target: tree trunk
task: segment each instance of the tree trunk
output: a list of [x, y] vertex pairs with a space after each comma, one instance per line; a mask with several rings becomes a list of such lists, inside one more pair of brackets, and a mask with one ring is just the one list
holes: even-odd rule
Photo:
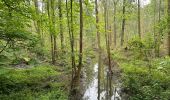
[[75, 57], [74, 43], [74, 34], [73, 21], [73, 5], [72, 7], [73, 3], [73, 0], [71, 0], [70, 4], [71, 10], [71, 45], [72, 59], [72, 66], [74, 69], [74, 76], [76, 74], [76, 70]]
[[124, 37], [125, 25], [125, 6], [126, 0], [123, 0], [123, 13], [122, 26], [121, 39], [121, 46], [123, 46], [124, 41]]
[[53, 57], [54, 55], [53, 60], [53, 64], [57, 63], [56, 62], [57, 50], [56, 36], [56, 35], [55, 31], [56, 33], [55, 28], [55, 7], [54, 3], [55, 5], [55, 0], [51, 0], [51, 11], [52, 17], [51, 15], [52, 19], [51, 17], [52, 23], [52, 34], [54, 39], [53, 43], [54, 41], [53, 46], [54, 50], [53, 53], [54, 51], [53, 55], [54, 53]]
[[37, 33], [40, 35], [40, 27], [39, 14], [38, 5], [38, 1], [36, 0], [34, 0], [34, 4], [36, 13], [36, 17], [35, 21], [36, 19], [36, 24], [35, 25]]
[[[42, 23], [41, 20], [42, 20], [42, 18], [40, 19], [40, 11], [39, 11], [38, 0], [34, 0], [35, 11], [36, 11], [36, 18], [35, 18], [35, 21], [34, 24], [35, 24], [36, 32], [37, 32], [40, 38], [40, 41], [41, 41], [41, 46], [43, 46], [44, 43], [43, 43], [43, 33], [42, 33], [41, 24]], [[41, 17], [42, 17], [42, 16]]]
[[54, 53], [53, 57], [54, 55], [53, 59], [53, 63], [55, 66], [56, 62], [57, 52], [57, 45], [56, 36], [55, 35], [53, 36], [54, 40]]
[[140, 16], [141, 18], [140, 13], [140, 0], [138, 0], [138, 32], [140, 40], [141, 38], [141, 19]]
[[79, 46], [80, 44], [79, 51], [79, 61], [78, 72], [78, 76], [79, 78], [82, 66], [82, 59], [83, 53], [82, 55], [83, 51], [82, 53], [83, 49], [83, 13], [82, 0], [79, 0], [80, 12], [80, 37]]
[[[48, 0], [47, 3], [47, 9], [49, 24], [49, 30], [50, 34], [51, 46], [51, 52], [52, 64], [56, 64], [55, 63], [56, 58], [55, 60], [56, 57], [57, 51], [56, 48], [57, 50], [56, 41], [56, 36], [54, 35], [55, 33], [55, 22], [54, 17], [55, 19], [54, 12], [54, 5], [52, 4], [54, 4], [53, 0], [49, 1], [51, 0]], [[51, 10], [50, 8], [51, 6]]]
[[61, 46], [61, 50], [63, 54], [64, 48], [64, 43], [63, 30], [62, 17], [62, 0], [59, 0], [59, 4], [58, 9], [59, 9], [59, 13], [60, 27], [60, 32]]
[[168, 0], [168, 53], [170, 57], [170, 0]]
[[[108, 36], [108, 49], [107, 47], [108, 51], [107, 49], [108, 53], [109, 65], [109, 69], [108, 67], [109, 71], [109, 100], [111, 100], [112, 92], [112, 69], [111, 66], [112, 68], [111, 63], [111, 55], [110, 51], [111, 53], [110, 48], [110, 43], [111, 45], [109, 37], [111, 36], [109, 34]], [[110, 31], [111, 32], [111, 28], [110, 26], [110, 30], [109, 28], [110, 32], [108, 32], [111, 34]]]
[[97, 0], [95, 0], [95, 5], [96, 19], [96, 23], [97, 37], [98, 51], [99, 51], [98, 54], [99, 52], [98, 57], [98, 100], [100, 100], [100, 89], [101, 91], [100, 86], [101, 81], [100, 83], [101, 77], [101, 51], [100, 38], [99, 25], [98, 11], [98, 4]]
[[111, 78], [112, 69], [111, 68], [111, 63], [110, 48], [110, 42], [111, 30], [111, 26], [109, 26], [109, 22], [108, 17], [109, 17], [108, 8], [109, 4], [108, 6], [108, 0], [105, 1], [104, 10], [105, 24], [105, 31], [106, 45], [107, 54], [108, 56], [107, 55], [109, 63], [108, 66], [107, 77], [108, 81], [107, 79], [107, 86], [106, 87], [107, 91], [106, 89], [107, 93], [107, 99], [110, 100], [111, 100], [112, 91], [111, 82], [112, 81]]
[[72, 69], [72, 80], [73, 80], [75, 69], [76, 71], [75, 66], [75, 62], [73, 54], [74, 52], [72, 44], [72, 37], [71, 33], [70, 24], [69, 15], [68, 17], [69, 13], [68, 6], [68, 1], [66, 0], [66, 6], [67, 20], [67, 24], [69, 36], [70, 42], [71, 51], [71, 55]]
[[[160, 55], [160, 51], [161, 39], [161, 29], [159, 28], [158, 38], [157, 36], [158, 40], [157, 49], [157, 57], [161, 56]], [[158, 15], [159, 19], [158, 17], [159, 24], [160, 26], [161, 18], [161, 4], [162, 4], [161, 0], [159, 0], [159, 17]]]
[[116, 14], [117, 10], [116, 12], [117, 9], [116, 8], [117, 2], [114, 0], [114, 47], [116, 47], [117, 41], [116, 42], [117, 36], [117, 30], [116, 27], [117, 29], [116, 20]]
[[154, 3], [154, 29], [153, 30], [154, 34], [154, 38], [155, 46], [154, 45], [155, 52], [155, 56], [157, 56], [157, 51], [156, 47], [157, 45], [157, 41], [156, 30], [155, 25], [156, 27], [156, 6], [157, 8], [156, 3], [157, 0], [155, 0]]
[[[80, 45], [79, 50], [80, 48], [79, 53], [79, 61], [78, 70], [77, 70], [75, 75], [72, 81], [71, 92], [71, 100], [80, 100], [80, 77], [82, 65], [82, 55], [83, 47], [82, 49], [83, 45], [83, 41], [82, 43], [83, 37], [83, 13], [82, 0], [79, 0], [80, 14], [80, 39], [79, 43]], [[72, 7], [72, 2], [71, 5]], [[71, 19], [72, 21], [72, 18]]]

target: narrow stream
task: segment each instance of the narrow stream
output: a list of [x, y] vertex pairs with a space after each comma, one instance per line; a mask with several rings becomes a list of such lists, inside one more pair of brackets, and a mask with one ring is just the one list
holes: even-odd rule
[[[89, 84], [87, 84], [84, 94], [82, 98], [84, 100], [98, 100], [98, 63], [97, 63], [93, 65], [92, 75], [92, 79], [91, 79]], [[120, 86], [117, 80], [114, 80], [117, 82], [113, 82], [113, 85], [115, 86], [112, 86], [113, 90], [113, 97], [112, 95], [111, 100], [121, 100], [121, 97], [119, 95], [120, 88], [117, 86]], [[106, 100], [106, 92], [107, 94], [106, 90], [102, 90], [104, 91], [101, 91], [100, 96], [100, 100]]]

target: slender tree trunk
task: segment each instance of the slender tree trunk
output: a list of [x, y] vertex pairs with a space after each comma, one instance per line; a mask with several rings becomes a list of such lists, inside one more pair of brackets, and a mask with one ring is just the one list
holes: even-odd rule
[[75, 75], [77, 71], [76, 70], [75, 57], [74, 43], [74, 34], [73, 21], [73, 0], [71, 0], [70, 4], [71, 10], [71, 45], [72, 59], [72, 66], [74, 69], [74, 75]]
[[56, 62], [57, 52], [57, 46], [56, 35], [53, 36], [54, 40], [54, 54], [53, 57], [54, 55], [53, 61], [54, 59], [53, 63], [55, 66]]
[[71, 92], [72, 97], [71, 100], [80, 100], [80, 88], [79, 90], [80, 84], [80, 77], [82, 65], [82, 57], [83, 53], [82, 55], [83, 51], [83, 13], [82, 0], [79, 0], [80, 14], [80, 39], [79, 43], [80, 45], [79, 50], [80, 48], [79, 53], [79, 60], [78, 71], [76, 71], [76, 75], [74, 77], [72, 81]]
[[79, 98], [79, 92], [78, 88], [79, 84], [79, 77], [81, 76], [77, 76], [77, 73], [75, 61], [75, 56], [74, 51], [75, 53], [74, 48], [74, 35], [73, 31], [74, 33], [73, 26], [73, 0], [71, 0], [70, 3], [71, 14], [70, 15], [71, 19], [71, 23], [70, 28], [71, 28], [70, 33], [70, 39], [71, 47], [71, 51], [72, 55], [71, 53], [72, 63], [72, 75], [71, 90], [71, 95], [70, 93], [71, 97], [71, 100], [78, 100]]
[[[108, 52], [108, 42], [107, 29], [108, 28], [107, 21], [107, 0], [105, 0], [104, 3], [104, 16], [105, 30], [105, 38], [106, 44], [107, 54]], [[108, 79], [108, 73], [107, 71], [107, 75], [106, 88], [106, 99], [108, 100], [109, 93], [108, 90], [109, 92], [108, 85], [109, 87], [108, 82], [109, 84]]]
[[64, 50], [64, 41], [63, 30], [62, 17], [63, 17], [62, 12], [62, 0], [59, 0], [59, 7], [58, 5], [59, 10], [59, 14], [60, 26], [60, 33], [61, 45], [61, 49], [63, 53]]
[[98, 4], [97, 0], [95, 0], [95, 5], [96, 19], [96, 25], [97, 33], [97, 37], [98, 51], [99, 51], [98, 54], [99, 52], [98, 57], [98, 100], [100, 100], [100, 85], [101, 81], [100, 83], [101, 77], [101, 51], [100, 38], [99, 25], [98, 11]]
[[106, 49], [108, 44], [107, 41], [108, 41], [107, 38], [107, 26], [108, 28], [107, 21], [107, 0], [105, 0], [104, 3], [104, 17], [105, 29], [105, 35], [106, 45]]
[[83, 51], [83, 13], [82, 0], [79, 0], [80, 12], [80, 39], [79, 43], [80, 41], [79, 46], [80, 44], [79, 50], [80, 48], [79, 53], [79, 61], [78, 72], [78, 76], [79, 78], [80, 74], [82, 66], [82, 59], [83, 53], [82, 55]]
[[[55, 60], [56, 54], [56, 47], [57, 49], [56, 42], [56, 36], [54, 36], [55, 31], [54, 30], [55, 26], [53, 25], [55, 24], [54, 19], [55, 15], [54, 17], [54, 7], [53, 9], [54, 5], [53, 6], [54, 2], [51, 1], [53, 0], [48, 0], [47, 3], [47, 9], [49, 24], [49, 30], [50, 34], [51, 46], [51, 52], [52, 64], [56, 64], [55, 63], [56, 58]], [[50, 8], [51, 6], [51, 10]]]
[[117, 35], [117, 30], [116, 27], [117, 29], [116, 20], [116, 16], [117, 8], [116, 10], [117, 6], [116, 8], [117, 3], [118, 2], [114, 0], [114, 47], [116, 47], [117, 41], [116, 43]]
[[[44, 46], [45, 45], [44, 36], [43, 21], [44, 13], [43, 14], [44, 10], [44, 7], [42, 7], [41, 10], [42, 10], [41, 15], [41, 40], [42, 38], [41, 45]], [[42, 0], [43, 3], [45, 3], [45, 0]]]
[[38, 0], [34, 0], [34, 4], [36, 13], [36, 18], [34, 23], [35, 25], [36, 30], [40, 38], [41, 44], [42, 47], [43, 45], [43, 37], [42, 33], [41, 24], [42, 23], [40, 17], [40, 13], [38, 4]]
[[51, 47], [51, 51], [52, 63], [53, 65], [55, 63], [54, 52], [54, 46], [53, 48], [54, 42], [53, 36], [54, 35], [50, 34]]
[[[68, 17], [69, 13], [68, 6], [68, 1], [66, 0], [66, 11], [67, 15], [66, 13], [67, 17], [67, 25], [68, 31], [70, 42], [70, 47], [72, 48], [72, 42], [71, 35], [70, 24], [69, 15]], [[73, 67], [74, 69], [73, 63], [72, 54], [72, 50], [71, 51], [71, 55], [72, 69], [72, 78], [71, 78], [73, 81], [73, 77], [75, 77], [73, 75], [75, 74], [73, 74], [74, 72]]]
[[[160, 55], [160, 51], [161, 39], [161, 29], [159, 27], [159, 31], [157, 39], [158, 37], [158, 41], [157, 52], [157, 57], [161, 56]], [[161, 18], [161, 7], [162, 3], [161, 0], [159, 0], [159, 17], [158, 15], [159, 19], [158, 17], [159, 24], [160, 26]]]
[[55, 31], [56, 33], [55, 28], [55, 7], [54, 3], [55, 5], [55, 0], [51, 0], [51, 11], [52, 17], [51, 15], [52, 19], [51, 17], [52, 23], [52, 34], [54, 39], [53, 43], [54, 41], [53, 46], [54, 50], [53, 53], [54, 51], [53, 55], [54, 53], [53, 58], [53, 64], [57, 63], [56, 62], [57, 50], [56, 36], [56, 35]]
[[[159, 57], [160, 55], [160, 51], [161, 37], [161, 30], [160, 28], [157, 34], [155, 33], [156, 34], [155, 37], [155, 53], [156, 57]], [[158, 20], [160, 26], [161, 16], [161, 4], [162, 4], [161, 0], [159, 0], [159, 7]], [[155, 10], [156, 8], [156, 3], [157, 3], [155, 0]], [[156, 13], [156, 12], [155, 11], [155, 13]]]
[[112, 77], [111, 74], [112, 72], [111, 67], [111, 63], [110, 48], [110, 40], [111, 32], [108, 31], [111, 31], [111, 26], [109, 26], [109, 22], [108, 17], [109, 17], [108, 8], [108, 0], [105, 1], [104, 10], [105, 24], [105, 33], [106, 43], [106, 47], [108, 58], [109, 64], [108, 65], [107, 80], [107, 89], [106, 87], [107, 91], [106, 89], [107, 93], [107, 99], [110, 100], [111, 100], [112, 91], [111, 82], [112, 81], [111, 78]]
[[121, 46], [123, 46], [124, 41], [124, 37], [125, 25], [125, 6], [126, 0], [123, 0], [123, 13], [122, 26], [121, 39]]
[[48, 0], [47, 3], [47, 11], [48, 15], [49, 29], [50, 34], [51, 48], [51, 54], [52, 64], [54, 60], [53, 56], [54, 54], [52, 53], [54, 53], [53, 49], [54, 51], [53, 46], [53, 36], [51, 32], [52, 28], [51, 30], [51, 21], [50, 8], [50, 1]]
[[140, 13], [140, 8], [141, 4], [140, 6], [140, 0], [138, 0], [138, 32], [140, 40], [141, 38], [141, 19], [140, 16], [141, 18]]
[[109, 30], [110, 30], [109, 34], [110, 33], [109, 35], [108, 33], [108, 49], [107, 47], [108, 51], [107, 49], [108, 53], [109, 65], [109, 100], [111, 100], [112, 92], [112, 74], [111, 61], [111, 57], [110, 48], [111, 42], [110, 44], [110, 39], [109, 39], [111, 32], [110, 34], [111, 31], [111, 26]]
[[41, 35], [40, 32], [40, 27], [39, 14], [38, 5], [38, 1], [36, 0], [34, 0], [34, 4], [36, 13], [36, 23], [35, 27], [36, 25], [36, 30], [39, 35]]
[[156, 27], [156, 4], [157, 0], [155, 0], [154, 3], [154, 27], [153, 32], [154, 30], [154, 36], [155, 48], [154, 47], [155, 51], [155, 56], [157, 56], [157, 48], [156, 50], [157, 45], [157, 41], [156, 30], [155, 25]]
[[168, 53], [170, 57], [170, 0], [168, 0]]

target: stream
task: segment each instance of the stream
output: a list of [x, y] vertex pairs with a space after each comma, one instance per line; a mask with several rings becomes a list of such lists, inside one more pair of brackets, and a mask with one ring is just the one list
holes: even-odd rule
[[[89, 79], [87, 79], [87, 76], [89, 74], [85, 73], [86, 78], [85, 76], [86, 80], [85, 78], [85, 83], [87, 83], [85, 87], [85, 91], [83, 96], [82, 99], [83, 100], [98, 100], [98, 63], [94, 63], [94, 65], [90, 66], [94, 68], [91, 70], [91, 72], [92, 74], [90, 78], [91, 78], [89, 82]], [[119, 81], [114, 76], [112, 79], [112, 85], [113, 83], [112, 87], [113, 91], [112, 95], [113, 94], [110, 98], [112, 99], [110, 100], [121, 100], [120, 93], [121, 90]], [[106, 89], [104, 89], [100, 91], [100, 100], [108, 100], [106, 99], [107, 93]], [[105, 72], [105, 76], [104, 76], [106, 80], [107, 76]]]

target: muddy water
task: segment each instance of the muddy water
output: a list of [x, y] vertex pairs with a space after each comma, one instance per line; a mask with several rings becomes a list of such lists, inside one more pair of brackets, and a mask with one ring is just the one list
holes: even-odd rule
[[[91, 69], [92, 73], [90, 82], [88, 81], [90, 83], [86, 85], [86, 88], [84, 94], [82, 98], [82, 100], [98, 100], [98, 63], [97, 63], [93, 65], [93, 69], [92, 70]], [[114, 81], [112, 86], [113, 94], [111, 97], [108, 98], [111, 98], [111, 100], [121, 100], [120, 93], [121, 90], [119, 81], [117, 79], [113, 78], [113, 82]], [[100, 100], [108, 100], [106, 99], [107, 97], [107, 92], [104, 88], [104, 90], [100, 91]], [[105, 79], [107, 79], [106, 77], [105, 75]], [[85, 79], [87, 80], [89, 79]]]

